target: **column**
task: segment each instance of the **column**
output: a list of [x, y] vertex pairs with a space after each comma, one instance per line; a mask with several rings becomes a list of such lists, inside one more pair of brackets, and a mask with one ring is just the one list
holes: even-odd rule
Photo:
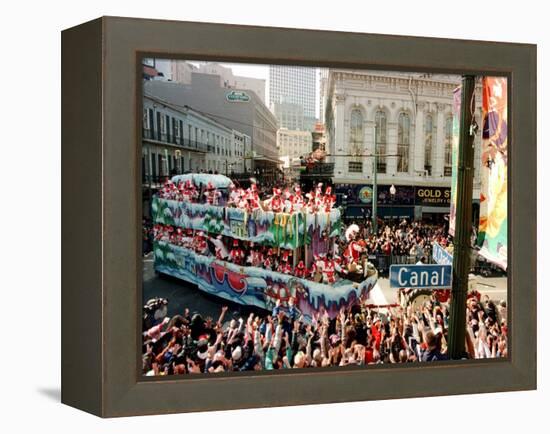
[[[345, 124], [344, 120], [345, 114], [345, 96], [340, 94], [336, 94], [335, 99], [336, 107], [334, 119], [335, 130], [334, 133], [335, 140], [334, 144], [335, 150], [334, 155], [341, 155], [350, 153], [346, 142], [345, 144]], [[335, 157], [335, 177], [344, 177], [347, 172], [347, 163], [348, 159], [343, 157]], [[338, 172], [342, 172], [339, 175]]]
[[[374, 155], [376, 151], [375, 148], [375, 119], [366, 122], [365, 135], [364, 141], [366, 154]], [[363, 171], [364, 175], [369, 176], [373, 176], [373, 170], [374, 158], [370, 157], [364, 159], [363, 166]]]
[[[387, 146], [386, 153], [390, 155], [397, 155], [398, 127], [397, 122], [388, 122], [387, 127]], [[397, 157], [386, 157], [386, 165], [387, 169], [386, 173], [390, 176], [397, 173]]]
[[436, 139], [433, 145], [432, 153], [433, 157], [433, 168], [432, 172], [434, 177], [441, 177], [444, 172], [443, 166], [444, 168], [445, 126], [445, 105], [437, 102], [436, 133]]
[[414, 159], [413, 172], [423, 172], [425, 163], [425, 142], [424, 129], [424, 103], [422, 102], [417, 104], [417, 110], [415, 122], [414, 150]]

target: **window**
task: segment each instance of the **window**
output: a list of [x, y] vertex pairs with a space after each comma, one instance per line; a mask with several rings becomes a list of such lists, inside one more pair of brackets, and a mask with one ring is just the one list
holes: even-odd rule
[[162, 127], [162, 131], [163, 133], [167, 133], [169, 130], [170, 122], [169, 124], [169, 119], [170, 119], [168, 115], [164, 115], [163, 120]]
[[362, 162], [350, 161], [348, 163], [348, 171], [351, 173], [362, 173]]
[[375, 151], [378, 155], [378, 159], [377, 170], [378, 173], [386, 173], [386, 157], [383, 155], [386, 154], [386, 140], [387, 136], [386, 115], [384, 111], [380, 110], [376, 112], [375, 119], [376, 128], [375, 141]]
[[433, 134], [433, 120], [432, 115], [428, 114], [425, 120], [425, 149], [424, 168], [428, 175], [431, 175], [432, 163]]
[[[160, 112], [156, 112], [157, 130], [157, 140], [161, 141], [161, 136], [164, 122]], [[160, 170], [160, 165], [159, 167], [159, 172]]]
[[398, 120], [398, 150], [397, 172], [409, 172], [409, 155], [410, 133], [410, 118], [408, 114], [404, 113], [400, 113]]
[[359, 155], [363, 154], [363, 117], [361, 112], [358, 108], [351, 111], [350, 130], [350, 153], [355, 155]]
[[174, 118], [172, 118], [173, 140], [176, 141], [176, 140], [174, 139], [179, 138], [180, 134], [179, 124], [177, 120]]
[[452, 117], [448, 117], [445, 122], [445, 132], [444, 155], [444, 176], [452, 176], [452, 124], [453, 122]]
[[151, 167], [151, 173], [150, 175], [152, 180], [154, 181], [155, 177], [158, 175], [157, 168], [157, 157], [155, 153], [151, 153], [150, 159]]
[[143, 109], [143, 125], [144, 129], [148, 130], [149, 128], [149, 113], [148, 109]]

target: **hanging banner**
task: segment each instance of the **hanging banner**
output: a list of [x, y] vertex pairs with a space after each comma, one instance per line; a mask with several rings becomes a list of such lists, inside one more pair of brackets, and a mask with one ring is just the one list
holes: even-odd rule
[[481, 163], [481, 172], [480, 217], [478, 238], [477, 242], [482, 256], [504, 269], [507, 269], [507, 79], [502, 77], [484, 77], [483, 82], [483, 127]]
[[452, 139], [451, 143], [452, 149], [452, 164], [451, 195], [449, 221], [449, 234], [454, 236], [455, 232], [456, 210], [457, 186], [457, 177], [458, 155], [459, 141], [460, 119], [461, 93], [461, 87], [459, 86], [454, 90], [453, 94], [452, 117]]

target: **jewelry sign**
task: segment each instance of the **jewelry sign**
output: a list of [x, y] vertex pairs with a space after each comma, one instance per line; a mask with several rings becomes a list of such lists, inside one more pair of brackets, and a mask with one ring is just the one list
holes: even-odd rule
[[451, 189], [447, 187], [416, 187], [416, 205], [435, 206], [450, 206]]

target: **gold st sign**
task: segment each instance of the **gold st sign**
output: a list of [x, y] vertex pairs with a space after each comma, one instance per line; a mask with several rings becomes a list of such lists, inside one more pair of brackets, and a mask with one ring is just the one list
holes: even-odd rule
[[450, 188], [444, 187], [416, 187], [416, 201], [417, 205], [440, 205], [445, 206], [450, 205], [450, 200], [451, 192]]

